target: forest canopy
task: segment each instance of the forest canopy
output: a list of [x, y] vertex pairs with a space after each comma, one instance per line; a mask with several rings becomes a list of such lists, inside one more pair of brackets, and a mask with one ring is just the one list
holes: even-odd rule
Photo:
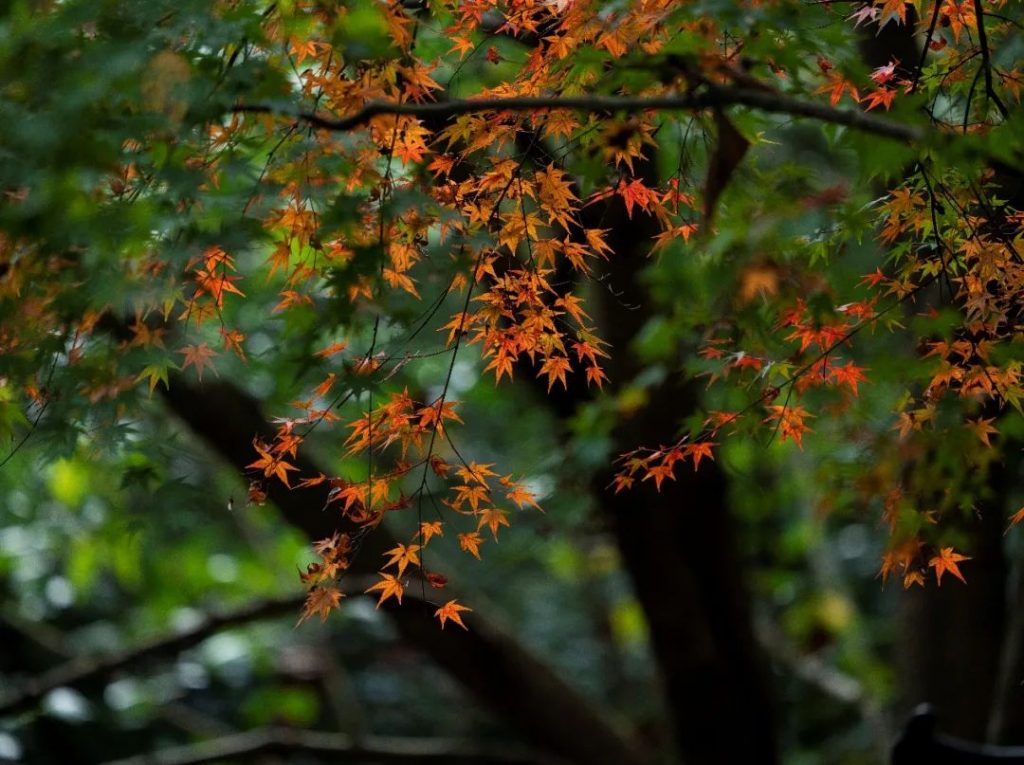
[[[219, 741], [227, 758], [258, 750], [421, 754], [449, 735], [486, 747], [467, 758], [544, 756], [575, 762], [776, 761], [835, 751], [834, 762], [869, 762], [892, 743], [895, 713], [922, 699], [939, 702], [952, 733], [997, 742], [1024, 735], [1020, 557], [1024, 260], [1021, 7], [1010, 0], [916, 1], [425, 0], [152, 2], [11, 2], [0, 17], [0, 615], [15, 649], [0, 671], [13, 691], [1, 700], [0, 757], [66, 762], [44, 735], [51, 716], [116, 732], [112, 751], [89, 750], [89, 761], [123, 757], [160, 742]], [[251, 665], [236, 682], [192, 654], [232, 629], [286, 616], [302, 626], [231, 649], [251, 658], [278, 641], [307, 658], [285, 701], [272, 701], [272, 672]], [[502, 720], [455, 722], [433, 702], [463, 691], [377, 667], [338, 682], [338, 665], [373, 656], [377, 644], [416, 646]], [[128, 683], [141, 655], [177, 662], [178, 678]], [[191, 704], [231, 719], [228, 730], [181, 725]], [[412, 713], [407, 725], [382, 712], [381, 676]], [[317, 740], [257, 725], [278, 724], [350, 737]], [[366, 735], [431, 736], [412, 747]], [[338, 658], [328, 635], [357, 635]]]

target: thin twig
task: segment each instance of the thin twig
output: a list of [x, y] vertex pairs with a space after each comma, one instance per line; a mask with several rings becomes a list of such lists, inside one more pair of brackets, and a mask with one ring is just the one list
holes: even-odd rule
[[999, 97], [995, 90], [992, 75], [992, 66], [989, 47], [984, 22], [984, 11], [980, 0], [973, 0], [982, 59], [982, 65], [984, 73], [986, 94], [995, 105], [1004, 119], [1008, 118], [1009, 114], [1005, 105]]

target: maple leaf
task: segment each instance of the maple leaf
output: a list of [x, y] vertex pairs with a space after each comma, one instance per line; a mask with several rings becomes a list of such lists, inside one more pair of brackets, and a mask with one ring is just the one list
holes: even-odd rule
[[454, 44], [448, 53], [458, 52], [460, 61], [466, 56], [466, 54], [473, 51], [475, 47], [475, 45], [473, 41], [467, 38], [458, 36], [454, 36], [450, 38]]
[[433, 522], [421, 522], [419, 530], [417, 535], [422, 539], [423, 546], [426, 546], [434, 536], [443, 536], [442, 521], [435, 521]]
[[1024, 507], [1022, 507], [1011, 516], [1005, 533], [1018, 524], [1024, 519]]
[[446, 621], [450, 620], [464, 629], [468, 629], [462, 620], [460, 612], [472, 612], [471, 608], [458, 604], [456, 599], [449, 601], [441, 607], [435, 611], [435, 617], [439, 618], [443, 630]]
[[314, 389], [314, 397], [321, 397], [326, 396], [333, 386], [336, 380], [336, 374], [332, 372]]
[[629, 183], [620, 183], [616, 190], [619, 195], [621, 196], [626, 207], [627, 217], [631, 220], [634, 207], [635, 206], [645, 211], [649, 209], [651, 203], [657, 199], [657, 194], [645, 186], [641, 180], [637, 178], [633, 178]]
[[802, 450], [802, 436], [811, 429], [803, 421], [812, 415], [802, 408], [795, 406], [773, 405], [769, 407], [770, 413], [764, 422], [777, 421], [781, 440], [793, 439]]
[[938, 584], [941, 586], [942, 575], [947, 572], [951, 574], [965, 583], [966, 581], [959, 569], [957, 564], [963, 561], [970, 560], [970, 557], [956, 553], [952, 547], [945, 547], [940, 550], [939, 555], [933, 557], [929, 560], [928, 565], [934, 568]]
[[322, 622], [325, 622], [331, 611], [339, 606], [340, 600], [344, 595], [337, 587], [322, 585], [314, 588], [309, 592], [297, 625], [301, 624], [307, 619], [316, 614], [320, 616]]
[[510, 527], [506, 511], [493, 508], [483, 508], [479, 513], [478, 530], [486, 526], [491, 530], [493, 538], [497, 541], [498, 526]]
[[209, 348], [206, 343], [202, 343], [197, 346], [191, 345], [184, 346], [177, 352], [184, 354], [185, 358], [181, 367], [182, 371], [192, 365], [196, 366], [197, 377], [201, 381], [204, 368], [212, 366], [210, 359], [216, 356], [216, 352]]
[[866, 378], [863, 374], [863, 368], [856, 366], [851, 361], [846, 364], [839, 366], [839, 365], [830, 367], [829, 370], [837, 385], [845, 384], [850, 388], [854, 396], [858, 396], [858, 382], [864, 382]]
[[906, 22], [906, 8], [909, 3], [904, 0], [880, 0], [876, 4], [879, 10], [879, 26], [884, 28], [891, 20], [896, 20], [898, 25], [904, 25]]
[[426, 169], [436, 177], [440, 175], [449, 175], [456, 163], [455, 158], [447, 155], [436, 154]]
[[377, 603], [377, 609], [390, 597], [394, 597], [400, 605], [404, 591], [404, 587], [396, 576], [382, 572], [378, 572], [383, 579], [372, 586], [365, 590], [365, 593], [380, 591], [381, 595]]
[[925, 585], [924, 574], [920, 571], [915, 569], [906, 573], [903, 580], [903, 585], [904, 589], [909, 589], [912, 585], [916, 584], [922, 587]]
[[660, 490], [661, 484], [666, 478], [670, 479], [674, 479], [674, 474], [671, 465], [662, 464], [655, 466], [649, 467], [646, 474], [643, 479], [644, 481], [653, 478], [655, 482], [656, 490]]
[[588, 229], [583, 232], [591, 249], [600, 257], [607, 259], [608, 255], [612, 254], [612, 248], [605, 242], [604, 235], [609, 231], [606, 229]]
[[165, 389], [169, 388], [169, 384], [168, 380], [169, 372], [168, 365], [164, 364], [163, 365], [153, 364], [145, 367], [137, 376], [136, 381], [140, 381], [147, 377], [149, 381], [149, 392], [151, 396], [158, 382], [163, 383]]
[[967, 426], [978, 438], [986, 447], [991, 447], [990, 436], [998, 433], [998, 430], [991, 425], [995, 418], [990, 418], [984, 419], [980, 417], [976, 419], [967, 421]]
[[630, 489], [635, 482], [634, 478], [628, 475], [620, 473], [613, 478], [614, 493], [617, 494], [626, 489]]
[[688, 444], [685, 450], [687, 456], [692, 458], [695, 472], [699, 469], [699, 465], [702, 458], [714, 459], [712, 448], [717, 444], [709, 441]]
[[548, 379], [548, 391], [550, 391], [556, 380], [562, 383], [564, 389], [567, 389], [566, 373], [571, 371], [571, 364], [568, 358], [563, 356], [550, 356], [543, 364], [537, 376], [539, 377], [547, 375]]
[[474, 486], [463, 485], [452, 488], [457, 493], [453, 503], [454, 509], [461, 511], [462, 506], [467, 500], [474, 513], [478, 511], [481, 503], [489, 501], [489, 488], [485, 485], [480, 485]]
[[398, 572], [400, 578], [408, 565], [419, 565], [420, 563], [418, 552], [423, 547], [415, 544], [407, 546], [399, 543], [396, 547], [383, 553], [384, 556], [392, 556], [385, 564], [385, 568], [397, 564]]
[[470, 533], [462, 533], [458, 534], [458, 542], [461, 550], [469, 553], [480, 561], [479, 547], [484, 541], [480, 534], [476, 532]]
[[857, 88], [837, 72], [830, 72], [828, 75], [828, 82], [814, 91], [815, 94], [830, 93], [830, 102], [832, 106], [837, 106], [843, 95], [847, 90], [854, 101], [860, 101], [860, 96]]
[[466, 483], [474, 481], [486, 487], [486, 478], [498, 475], [491, 469], [494, 463], [485, 464], [473, 462], [469, 462], [468, 464], [458, 468], [456, 472]]
[[243, 362], [247, 361], [246, 356], [241, 344], [245, 339], [245, 335], [237, 330], [227, 330], [221, 326], [220, 332], [225, 350], [232, 350]]
[[298, 471], [297, 467], [272, 454], [258, 439], [253, 442], [254, 447], [261, 458], [245, 467], [249, 469], [262, 469], [265, 477], [276, 475], [286, 487], [290, 487], [287, 471]]
[[856, 28], [866, 21], [873, 21], [877, 18], [879, 9], [869, 2], [863, 4], [846, 18], [857, 20], [853, 27]]
[[513, 503], [521, 510], [525, 504], [531, 506], [537, 509], [541, 509], [535, 500], [534, 494], [523, 487], [520, 483], [509, 481], [506, 485], [508, 489], [506, 493], [506, 498]]
[[130, 328], [134, 336], [128, 346], [137, 346], [145, 348], [150, 347], [164, 347], [162, 336], [167, 332], [162, 328], [152, 328], [145, 323], [141, 317], [137, 317], [134, 324], [132, 324]]
[[596, 365], [586, 367], [585, 374], [588, 385], [592, 384], [596, 384], [599, 389], [603, 389], [603, 382], [608, 381], [608, 376], [601, 367]]
[[867, 103], [867, 110], [871, 110], [880, 105], [884, 106], [886, 112], [890, 109], [897, 92], [896, 90], [889, 88], [881, 87], [864, 96], [860, 102]]
[[233, 284], [242, 277], [227, 275], [226, 270], [233, 267], [233, 260], [217, 247], [209, 248], [204, 256], [205, 262], [205, 268], [196, 271], [196, 280], [199, 290], [212, 296], [218, 309], [222, 306], [225, 293], [234, 293], [244, 298], [244, 293]]
[[321, 358], [329, 358], [332, 356], [345, 350], [348, 346], [347, 342], [342, 341], [340, 342], [335, 342], [328, 346], [316, 352], [315, 355]]
[[317, 50], [319, 43], [313, 40], [300, 40], [297, 38], [291, 38], [289, 45], [289, 53], [296, 56], [296, 66], [301, 65], [307, 57], [313, 58], [317, 58]]

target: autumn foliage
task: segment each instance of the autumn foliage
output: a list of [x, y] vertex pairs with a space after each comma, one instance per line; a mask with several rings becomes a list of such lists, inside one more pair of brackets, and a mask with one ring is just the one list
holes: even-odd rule
[[[628, 221], [653, 221], [649, 258], [699, 258], [715, 239], [738, 168], [773, 142], [774, 119], [799, 118], [899, 146], [901, 160], [873, 201], [852, 210], [842, 184], [795, 197], [790, 216], [825, 214], [818, 240], [798, 242], [811, 256], [782, 265], [783, 256], [751, 262], [741, 270], [731, 305], [698, 325], [694, 375], [734, 407], [710, 408], [666, 444], [639, 443], [618, 458], [610, 492], [659, 489], [683, 470], [701, 470], [731, 438], [790, 443], [798, 450], [822, 422], [840, 422], [874, 381], [858, 350], [885, 332], [914, 332], [918, 357], [931, 363], [929, 380], [909, 385], [876, 448], [876, 470], [857, 490], [880, 506], [889, 541], [879, 572], [908, 586], [965, 578], [967, 555], [944, 542], [942, 520], [954, 501], [905, 484], [894, 467], [899, 450], [924, 451], [927, 433], [966, 433], [979, 449], [992, 449], [1002, 412], [1021, 409], [1020, 307], [1024, 290], [1024, 219], [1004, 187], [1010, 158], [996, 148], [1020, 101], [1021, 72], [1001, 64], [1000, 49], [1015, 33], [1002, 1], [824, 3], [826, 13], [851, 36], [912, 24], [928, 43], [920, 61], [892, 61], [872, 71], [821, 52], [795, 56], [786, 29], [765, 30], [751, 59], [744, 39], [681, 2], [642, 0], [612, 5], [584, 0], [450, 0], [420, 4], [384, 0], [367, 3], [212, 4], [214, 16], [248, 13], [245, 39], [204, 53], [196, 37], [173, 40], [151, 59], [145, 112], [160, 119], [139, 120], [88, 193], [116, 209], [167, 201], [183, 219], [201, 210], [246, 223], [252, 241], [221, 237], [220, 230], [133, 233], [121, 271], [131, 288], [80, 306], [61, 297], [81, 288], [76, 269], [90, 258], [86, 245], [33, 239], [25, 226], [0, 238], [0, 298], [19, 307], [0, 324], [7, 391], [30, 413], [51, 406], [47, 353], [62, 352], [65, 366], [86, 369], [70, 394], [90, 403], [115, 402], [138, 387], [153, 395], [180, 374], [203, 381], [233, 358], [245, 368], [255, 316], [303, 326], [333, 311], [308, 358], [321, 377], [294, 393], [272, 439], [256, 438], [247, 474], [249, 503], [262, 505], [272, 482], [300, 488], [322, 487], [339, 532], [313, 546], [317, 559], [301, 576], [310, 594], [302, 618], [327, 615], [342, 604], [346, 572], [365, 538], [389, 515], [415, 516], [415, 531], [379, 560], [379, 579], [366, 589], [381, 605], [446, 587], [445, 574], [431, 567], [431, 550], [442, 543], [479, 560], [522, 512], [539, 512], [535, 489], [521, 477], [462, 453], [458, 430], [473, 413], [457, 400], [452, 382], [457, 360], [474, 359], [497, 386], [533, 378], [546, 393], [619, 386], [607, 370], [612, 353], [590, 305], [613, 251], [601, 211], [621, 207]], [[271, 86], [258, 97], [225, 88], [202, 107], [185, 100], [201, 68], [215, 63], [225, 81], [233, 67], [255, 67]], [[873, 241], [884, 255], [858, 284], [832, 284], [816, 253], [841, 253], [855, 237]], [[303, 475], [295, 456], [314, 429], [332, 428], [342, 473]], [[399, 374], [406, 366], [441, 357], [442, 376], [416, 390]], [[4, 188], [8, 208], [27, 210], [41, 191], [18, 185]], [[441, 627], [472, 610], [451, 598], [435, 610]], [[485, 88], [460, 91], [458, 74], [467, 66], [482, 68]], [[195, 186], [176, 194], [162, 164], [173, 161]], [[674, 147], [673, 167], [650, 167], [652, 149]], [[761, 329], [736, 317], [753, 305], [761, 311]], [[359, 36], [367, 28], [380, 47], [360, 55]], [[413, 339], [433, 334], [434, 350], [410, 350]], [[251, 302], [268, 284], [277, 292], [273, 304]], [[703, 154], [686, 149], [689, 132], [702, 136]], [[771, 1], [736, 4], [755, 15]]]

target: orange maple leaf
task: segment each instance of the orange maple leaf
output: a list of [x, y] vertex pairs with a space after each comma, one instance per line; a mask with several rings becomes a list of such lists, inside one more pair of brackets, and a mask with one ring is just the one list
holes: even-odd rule
[[881, 87], [864, 96], [860, 101], [867, 104], [866, 110], [870, 111], [880, 105], [884, 107], [887, 112], [890, 109], [897, 92], [896, 90], [885, 87]]
[[469, 553], [479, 560], [480, 558], [479, 547], [484, 541], [480, 534], [476, 532], [470, 533], [462, 533], [458, 534], [458, 541], [461, 550]]
[[656, 490], [660, 490], [662, 482], [666, 479], [674, 479], [674, 472], [671, 465], [663, 464], [649, 467], [646, 474], [643, 479], [645, 481], [653, 478], [655, 482]]
[[270, 453], [266, 446], [256, 439], [253, 443], [254, 447], [260, 456], [260, 459], [246, 466], [247, 468], [262, 469], [265, 477], [276, 475], [286, 486], [290, 488], [287, 471], [298, 471], [297, 467]]
[[537, 509], [541, 509], [535, 499], [534, 494], [523, 487], [520, 483], [511, 481], [507, 484], [508, 488], [506, 495], [507, 499], [515, 504], [521, 510], [526, 504]]
[[705, 442], [699, 442], [687, 445], [685, 452], [693, 461], [695, 471], [699, 470], [699, 465], [702, 458], [714, 459], [712, 448], [716, 445], [714, 442], [707, 441]]
[[450, 620], [457, 624], [464, 629], [468, 629], [462, 620], [460, 612], [472, 612], [471, 608], [458, 604], [454, 598], [435, 611], [435, 617], [439, 618], [443, 630], [446, 621]]
[[622, 198], [627, 210], [627, 217], [631, 220], [634, 207], [635, 206], [645, 211], [648, 210], [652, 202], [656, 201], [657, 195], [643, 184], [639, 179], [634, 178], [628, 183], [620, 183], [617, 191]]
[[323, 623], [331, 611], [339, 606], [340, 600], [345, 595], [338, 589], [331, 586], [318, 586], [311, 590], [308, 595], [298, 622], [296, 626], [315, 614], [320, 616]]
[[421, 522], [418, 535], [422, 540], [424, 546], [429, 543], [430, 539], [435, 536], [443, 536], [442, 521], [435, 521], [433, 522]]
[[966, 584], [966, 581], [959, 569], [957, 564], [963, 561], [970, 560], [970, 557], [956, 553], [952, 547], [941, 548], [939, 555], [930, 559], [928, 565], [935, 569], [938, 584], [941, 586], [941, 580], [944, 573], [948, 572]]
[[336, 342], [316, 352], [315, 355], [321, 358], [329, 358], [334, 355], [341, 352], [347, 348], [347, 342], [342, 341], [340, 342]]
[[421, 545], [407, 545], [400, 544], [382, 554], [391, 557], [384, 566], [387, 567], [397, 565], [399, 578], [403, 573], [408, 565], [419, 565], [420, 563], [418, 552], [421, 548]]
[[478, 530], [486, 526], [491, 530], [493, 538], [497, 541], [498, 526], [510, 527], [506, 511], [491, 507], [480, 510], [479, 515]]
[[863, 373], [863, 368], [856, 366], [853, 362], [849, 362], [844, 365], [831, 366], [829, 370], [837, 385], [846, 384], [851, 390], [854, 396], [858, 396], [858, 383], [867, 380]]
[[1008, 525], [1006, 531], [1008, 532], [1012, 528], [1021, 522], [1024, 518], [1024, 506], [1015, 513], [1010, 517]]
[[468, 501], [473, 513], [477, 512], [481, 503], [489, 501], [489, 491], [486, 485], [470, 486], [462, 485], [452, 488], [456, 492], [456, 496], [451, 506], [457, 511], [462, 511], [463, 504]]
[[404, 591], [404, 587], [396, 576], [382, 572], [379, 573], [383, 579], [364, 591], [367, 593], [378, 591], [382, 591], [376, 607], [378, 608], [390, 597], [394, 597], [400, 605]]
[[467, 605], [461, 605], [455, 600], [448, 601], [434, 612], [435, 617], [441, 621], [441, 629], [444, 630], [444, 623], [451, 620], [465, 630], [470, 629], [462, 623], [462, 618], [458, 611], [469, 611], [474, 610]]
[[480, 484], [486, 486], [486, 478], [498, 475], [491, 469], [494, 463], [485, 464], [473, 462], [469, 463], [457, 469], [456, 472], [462, 479], [465, 482], [475, 481]]
[[571, 365], [569, 359], [563, 356], [550, 356], [543, 364], [537, 376], [539, 377], [547, 375], [548, 379], [548, 391], [550, 391], [556, 380], [562, 383], [563, 388], [567, 389], [566, 373], [571, 370]]
[[459, 54], [459, 59], [461, 60], [476, 47], [473, 41], [464, 37], [454, 36], [450, 40], [455, 44], [447, 53], [458, 52]]

